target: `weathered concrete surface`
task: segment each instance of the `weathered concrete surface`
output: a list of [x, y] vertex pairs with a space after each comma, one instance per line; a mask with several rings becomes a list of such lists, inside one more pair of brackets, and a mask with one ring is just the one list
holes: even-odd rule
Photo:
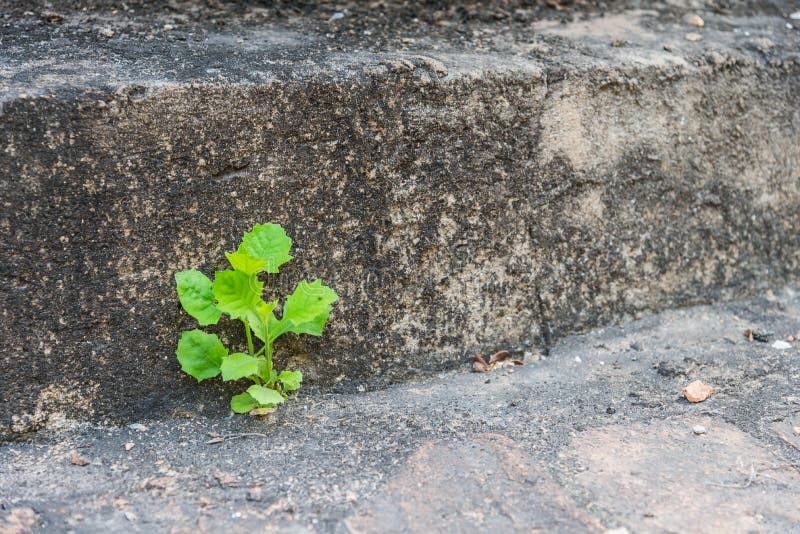
[[[646, 311], [734, 296], [796, 279], [800, 262], [800, 142], [798, 33], [777, 6], [722, 13], [700, 9], [707, 25], [700, 30], [683, 22], [689, 10], [658, 4], [650, 12], [626, 11], [563, 26], [520, 15], [494, 22], [445, 10], [438, 20], [420, 19], [398, 7], [383, 17], [354, 9], [338, 19], [323, 9], [260, 18], [258, 10], [221, 20], [189, 5], [159, 12], [137, 4], [135, 11], [63, 11], [63, 19], [13, 4], [3, 22], [0, 56], [0, 180], [2, 283], [0, 422], [4, 433], [32, 431], [64, 416], [94, 419], [164, 413], [188, 404], [209, 415], [228, 409], [221, 386], [195, 383], [181, 374], [173, 353], [180, 331], [195, 326], [179, 309], [171, 278], [176, 270], [194, 267], [209, 273], [224, 266], [224, 254], [253, 223], [269, 220], [283, 224], [296, 242], [296, 261], [277, 285], [286, 289], [303, 275], [323, 277], [342, 297], [322, 340], [296, 339], [278, 347], [280, 360], [302, 369], [310, 383], [343, 389], [375, 385], [456, 366], [475, 351], [543, 346], [566, 333]], [[240, 343], [240, 331], [222, 324], [223, 338]], [[703, 41], [686, 41], [687, 32], [701, 32]]]
[[[0, 520], [26, 521], [37, 531], [116, 532], [467, 532], [484, 531], [513, 532], [599, 532], [624, 526], [630, 532], [797, 532], [800, 518], [800, 410], [800, 342], [784, 350], [743, 338], [746, 327], [774, 331], [776, 340], [800, 332], [800, 296], [792, 291], [776, 297], [668, 312], [621, 326], [561, 340], [546, 359], [522, 367], [481, 374], [453, 373], [362, 394], [303, 394], [269, 418], [187, 416], [179, 420], [146, 419], [131, 426], [81, 424], [30, 435], [25, 441], [0, 444]], [[679, 394], [682, 387], [696, 378], [715, 387], [710, 400], [691, 405]], [[69, 458], [75, 451], [88, 465], [73, 465]], [[234, 437], [213, 444], [209, 434]], [[695, 425], [704, 425], [705, 434], [694, 434]]]

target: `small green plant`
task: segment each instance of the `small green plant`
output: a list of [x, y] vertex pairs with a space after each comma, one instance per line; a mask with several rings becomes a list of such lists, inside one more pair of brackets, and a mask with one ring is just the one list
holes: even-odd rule
[[[299, 389], [303, 374], [299, 371], [282, 370], [279, 374], [273, 367], [273, 344], [278, 337], [288, 332], [320, 336], [329, 316], [332, 303], [339, 298], [334, 291], [317, 280], [311, 282], [301, 281], [293, 293], [286, 298], [280, 319], [274, 313], [279, 304], [277, 299], [270, 302], [263, 301], [264, 282], [259, 279], [259, 273], [277, 274], [281, 265], [292, 259], [289, 253], [293, 242], [279, 224], [257, 224], [251, 231], [244, 234], [242, 242], [236, 251], [225, 254], [232, 268], [216, 272], [214, 282], [198, 270], [189, 270], [175, 273], [177, 292], [183, 309], [198, 321], [201, 326], [216, 324], [223, 313], [243, 323], [247, 344], [247, 352], [229, 352], [217, 336], [198, 329], [183, 332], [176, 351], [182, 370], [200, 381], [220, 375], [225, 382], [246, 378], [254, 382], [246, 391], [230, 399], [233, 412], [242, 413], [272, 408], [285, 401], [288, 392]], [[253, 336], [262, 342], [262, 346], [256, 351]]]

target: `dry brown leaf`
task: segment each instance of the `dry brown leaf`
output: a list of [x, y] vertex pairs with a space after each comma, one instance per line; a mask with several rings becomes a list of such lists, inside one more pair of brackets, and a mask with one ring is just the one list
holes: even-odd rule
[[507, 350], [503, 350], [494, 354], [491, 358], [489, 364], [490, 365], [494, 364], [494, 363], [506, 360], [510, 355], [508, 351]]
[[249, 413], [249, 415], [254, 416], [263, 416], [271, 414], [277, 411], [277, 408], [273, 407], [261, 407], [257, 408], [253, 408]]
[[711, 396], [713, 389], [712, 387], [703, 383], [702, 381], [697, 380], [692, 382], [681, 390], [689, 402], [696, 403], [704, 401]]

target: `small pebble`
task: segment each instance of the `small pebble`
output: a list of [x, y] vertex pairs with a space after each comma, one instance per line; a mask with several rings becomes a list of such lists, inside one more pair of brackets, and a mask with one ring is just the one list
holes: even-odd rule
[[71, 464], [78, 466], [86, 466], [90, 464], [90, 462], [82, 456], [76, 451], [72, 451], [69, 458]]
[[582, 361], [580, 357], [579, 356], [575, 356], [574, 361], [578, 363], [581, 363]]
[[166, 31], [170, 31], [174, 29], [174, 26], [170, 24], [166, 24], [163, 26], [163, 30]]
[[758, 38], [751, 41], [750, 42], [751, 45], [760, 52], [765, 54], [775, 47], [775, 43], [767, 38]]
[[686, 21], [689, 25], [697, 27], [704, 27], [704, 21], [700, 16], [696, 15], [692, 15], [688, 17]]
[[124, 447], [127, 452], [128, 451], [132, 450], [134, 448], [135, 444], [134, 442], [128, 442], [124, 444]]
[[776, 340], [771, 346], [776, 349], [782, 350], [789, 349], [791, 348], [791, 344], [785, 341], [781, 340]]
[[701, 435], [706, 433], [707, 431], [706, 427], [702, 425], [694, 425], [692, 429], [694, 434], [697, 435]]
[[701, 41], [703, 38], [701, 34], [693, 32], [691, 32], [686, 34], [685, 38], [689, 41], [694, 42]]
[[129, 424], [128, 427], [129, 428], [136, 431], [147, 431], [148, 427], [140, 423], [132, 423], [134, 424]]
[[795, 12], [789, 15], [789, 18], [793, 20], [800, 20], [800, 11], [796, 12]]
[[708, 53], [707, 52], [706, 57], [707, 61], [711, 63], [716, 66], [722, 66], [725, 62], [725, 57], [717, 51], [712, 51]]
[[110, 38], [114, 36], [115, 34], [114, 30], [113, 30], [109, 28], [104, 28], [99, 30], [99, 32], [98, 32], [100, 36]]

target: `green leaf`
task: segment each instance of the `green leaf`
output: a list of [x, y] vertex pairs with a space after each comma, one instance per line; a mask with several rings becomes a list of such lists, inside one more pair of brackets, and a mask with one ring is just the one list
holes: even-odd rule
[[277, 300], [267, 303], [262, 300], [256, 305], [254, 309], [248, 312], [247, 317], [247, 321], [255, 336], [262, 341], [266, 343], [266, 337], [265, 322], [271, 330], [271, 327], [279, 322], [272, 313], [278, 302]]
[[278, 377], [278, 375], [274, 368], [268, 372], [268, 367], [267, 363], [266, 358], [259, 358], [259, 367], [258, 376], [262, 378], [265, 382], [274, 384]]
[[278, 376], [278, 380], [282, 383], [284, 391], [292, 391], [296, 390], [300, 387], [302, 380], [302, 373], [299, 371], [285, 371], [287, 370], [281, 372]]
[[258, 402], [261, 406], [273, 406], [282, 403], [285, 399], [278, 391], [259, 385], [254, 384], [248, 388], [247, 393]]
[[258, 258], [254, 258], [246, 253], [237, 251], [232, 253], [228, 252], [225, 253], [231, 265], [235, 270], [243, 272], [247, 274], [252, 274], [261, 272], [266, 266], [267, 262]]
[[319, 279], [311, 283], [304, 281], [300, 282], [294, 292], [287, 298], [282, 318], [277, 328], [270, 331], [270, 335], [273, 339], [286, 332], [290, 332], [320, 336], [331, 310], [331, 304], [339, 298], [332, 289], [323, 285]]
[[264, 284], [253, 274], [249, 275], [241, 271], [231, 270], [216, 272], [215, 279], [212, 285], [213, 292], [217, 300], [217, 308], [237, 319], [245, 319], [249, 311], [253, 309], [260, 300]]
[[199, 330], [184, 331], [177, 347], [176, 353], [183, 371], [200, 381], [217, 376], [220, 372], [220, 365], [228, 352], [219, 339], [215, 334], [208, 334]]
[[236, 413], [246, 413], [260, 405], [249, 393], [246, 392], [235, 396], [231, 400], [231, 409]]
[[266, 262], [266, 272], [275, 274], [279, 272], [279, 267], [293, 258], [288, 254], [293, 243], [280, 225], [269, 223], [254, 226], [252, 231], [244, 234], [242, 243], [237, 251]]
[[226, 356], [223, 360], [220, 367], [224, 381], [238, 380], [258, 373], [259, 365], [259, 360], [245, 353], [236, 353]]
[[175, 273], [175, 279], [179, 298], [183, 309], [204, 326], [218, 323], [221, 313], [214, 303], [214, 296], [210, 279], [198, 270], [188, 270]]

